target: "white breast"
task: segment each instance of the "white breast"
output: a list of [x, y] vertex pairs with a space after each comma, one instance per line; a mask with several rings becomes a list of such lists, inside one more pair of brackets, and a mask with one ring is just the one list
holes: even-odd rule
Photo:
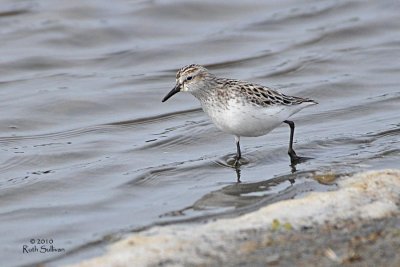
[[292, 115], [311, 104], [306, 102], [299, 105], [286, 106], [278, 105], [267, 107], [261, 107], [250, 104], [243, 105], [235, 100], [230, 100], [226, 109], [202, 106], [205, 112], [219, 129], [225, 132], [238, 136], [251, 137], [261, 136], [266, 134], [278, 126]]

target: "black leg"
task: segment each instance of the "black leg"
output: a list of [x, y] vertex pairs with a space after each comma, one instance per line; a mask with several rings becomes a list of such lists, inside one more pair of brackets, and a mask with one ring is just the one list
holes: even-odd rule
[[234, 166], [237, 167], [240, 159], [241, 157], [240, 141], [240, 137], [239, 136], [235, 136], [236, 145], [237, 149], [236, 160], [235, 158]]
[[293, 148], [293, 143], [294, 133], [295, 125], [293, 121], [285, 120], [284, 123], [288, 124], [290, 127], [290, 139], [289, 144], [288, 153], [291, 159], [291, 163], [294, 164], [298, 163], [300, 159], [296, 154]]

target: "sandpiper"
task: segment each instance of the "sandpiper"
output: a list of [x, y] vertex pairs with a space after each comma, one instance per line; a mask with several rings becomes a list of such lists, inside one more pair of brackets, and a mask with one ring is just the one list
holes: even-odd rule
[[292, 164], [298, 163], [302, 158], [297, 156], [293, 148], [293, 140], [295, 124], [287, 119], [291, 116], [304, 108], [318, 103], [310, 99], [293, 96], [288, 96], [264, 86], [239, 80], [223, 78], [218, 77], [209, 72], [205, 67], [195, 64], [191, 64], [180, 69], [176, 75], [176, 86], [163, 98], [163, 103], [178, 92], [189, 92], [199, 100], [203, 110], [220, 130], [235, 136], [237, 151], [234, 166], [237, 167], [241, 158], [240, 137], [255, 137], [265, 135], [278, 126], [283, 122], [290, 126], [290, 136], [288, 153]]

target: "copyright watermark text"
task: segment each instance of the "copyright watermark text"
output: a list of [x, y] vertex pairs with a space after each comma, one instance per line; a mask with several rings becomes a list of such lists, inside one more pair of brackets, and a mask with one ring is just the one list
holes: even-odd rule
[[35, 238], [29, 239], [29, 243], [25, 244], [22, 245], [22, 254], [39, 253], [64, 253], [66, 252], [65, 248], [59, 247], [56, 246], [53, 239]]

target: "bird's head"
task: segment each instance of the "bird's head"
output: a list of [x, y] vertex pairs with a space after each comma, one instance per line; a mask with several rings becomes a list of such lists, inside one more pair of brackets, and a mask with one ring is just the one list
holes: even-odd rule
[[182, 68], [177, 72], [176, 77], [176, 84], [174, 88], [165, 96], [162, 102], [164, 102], [174, 95], [179, 92], [187, 92], [194, 93], [204, 87], [204, 80], [207, 75], [210, 75], [207, 69], [202, 66], [196, 64], [192, 64]]

